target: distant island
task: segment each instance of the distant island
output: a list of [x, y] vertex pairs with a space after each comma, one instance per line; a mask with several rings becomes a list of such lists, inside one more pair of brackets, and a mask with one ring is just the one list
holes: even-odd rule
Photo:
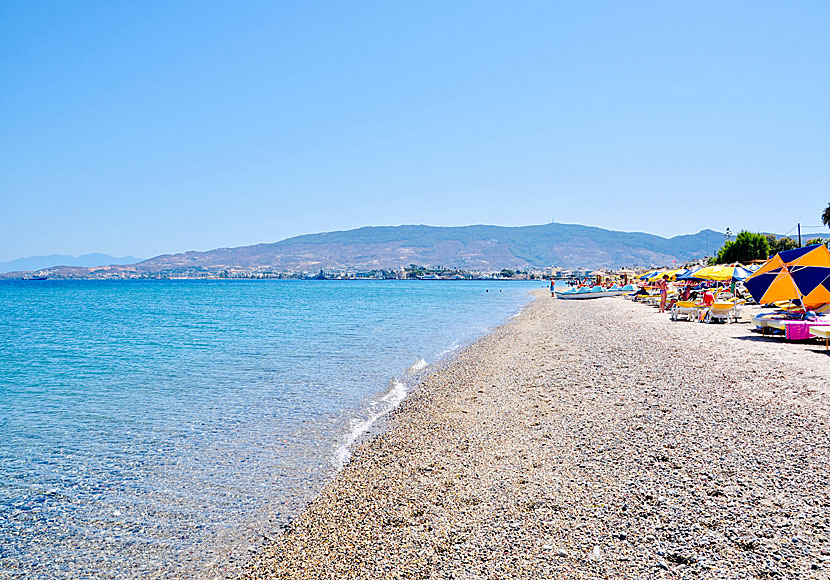
[[402, 277], [401, 272], [418, 271], [414, 277], [432, 276], [441, 271], [457, 277], [498, 274], [504, 271], [537, 273], [558, 267], [570, 270], [680, 264], [712, 255], [723, 244], [724, 234], [711, 230], [669, 238], [643, 233], [615, 231], [580, 225], [551, 223], [543, 225], [512, 227], [481, 225], [454, 227], [414, 225], [366, 227], [352, 230], [303, 235], [276, 242], [198, 252], [162, 255], [133, 264], [112, 264], [83, 267], [70, 264], [38, 269], [38, 273], [53, 278], [131, 279], [136, 278], [200, 278], [353, 277], [359, 273], [369, 277]]
[[61, 266], [84, 267], [94, 267], [112, 265], [128, 265], [137, 263], [143, 260], [132, 256], [116, 257], [100, 253], [91, 253], [78, 256], [56, 254], [26, 257], [0, 263], [0, 273], [34, 271]]

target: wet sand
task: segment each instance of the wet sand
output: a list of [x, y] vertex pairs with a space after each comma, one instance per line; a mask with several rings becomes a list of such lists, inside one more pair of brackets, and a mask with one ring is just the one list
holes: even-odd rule
[[521, 315], [469, 347], [438, 372], [429, 375], [389, 419], [386, 432], [357, 448], [351, 461], [285, 532], [253, 556], [245, 578], [774, 578], [830, 578], [830, 357], [819, 344], [790, 343], [750, 333], [750, 324], [704, 324], [671, 321], [650, 307], [616, 298], [584, 302], [556, 300], [543, 292]]

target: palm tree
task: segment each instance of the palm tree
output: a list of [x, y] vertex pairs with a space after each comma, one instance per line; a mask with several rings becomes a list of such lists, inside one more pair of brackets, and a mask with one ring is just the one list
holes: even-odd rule
[[822, 220], [823, 224], [830, 228], [830, 202], [827, 207], [824, 211], [822, 215]]

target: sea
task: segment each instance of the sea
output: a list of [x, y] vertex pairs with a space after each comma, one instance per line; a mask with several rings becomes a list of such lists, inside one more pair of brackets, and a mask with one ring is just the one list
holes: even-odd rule
[[455, 351], [508, 320], [532, 299], [528, 291], [548, 287], [545, 281], [317, 281], [285, 280], [25, 281], [0, 281], [0, 578], [222, 578], [230, 576], [267, 540], [280, 532], [348, 460], [352, 447], [381, 427], [383, 416], [399, 404], [422, 376], [450, 359]]

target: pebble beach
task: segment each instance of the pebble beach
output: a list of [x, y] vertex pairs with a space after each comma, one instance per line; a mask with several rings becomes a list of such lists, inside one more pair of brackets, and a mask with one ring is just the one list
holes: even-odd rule
[[385, 430], [356, 448], [351, 460], [280, 536], [272, 539], [254, 554], [243, 576], [248, 579], [472, 578], [830, 578], [830, 359], [822, 344], [789, 343], [750, 332], [748, 318], [733, 324], [674, 323], [651, 307], [617, 298], [582, 301], [555, 300], [542, 290], [518, 316], [468, 347], [426, 377], [387, 420]]

